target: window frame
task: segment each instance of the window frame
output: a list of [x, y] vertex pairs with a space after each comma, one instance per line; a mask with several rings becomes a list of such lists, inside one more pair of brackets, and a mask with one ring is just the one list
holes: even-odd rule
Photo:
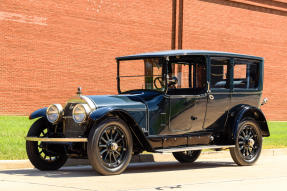
[[[202, 94], [203, 93], [197, 94], [193, 94], [193, 91], [191, 91], [197, 88], [195, 88], [196, 84], [196, 68], [197, 68], [196, 64], [190, 63], [188, 63], [189, 67], [189, 75], [188, 84], [192, 87], [184, 88], [180, 88], [170, 89], [168, 86], [166, 94], [170, 96], [179, 96], [177, 95], [186, 96], [197, 96]], [[208, 85], [207, 85], [208, 67], [208, 56], [204, 55], [187, 55], [189, 56], [184, 55], [182, 63], [183, 62], [188, 62], [188, 57], [199, 56], [203, 56], [204, 58], [203, 62], [202, 63], [205, 67], [206, 72], [204, 80], [205, 84], [205, 87], [202, 88], [202, 91], [206, 93]], [[181, 62], [176, 62], [175, 65], [175, 66]], [[171, 93], [170, 90], [174, 91], [174, 93]], [[173, 62], [173, 60], [169, 60], [169, 62]], [[187, 58], [184, 58], [185, 57]], [[168, 69], [168, 66], [167, 67]], [[187, 92], [189, 93], [186, 93]]]
[[[261, 71], [262, 71], [262, 66], [263, 62], [262, 60], [246, 58], [237, 57], [233, 57], [232, 60], [232, 65], [231, 84], [232, 92], [256, 92], [260, 91], [261, 83], [263, 75]], [[256, 88], [234, 88], [234, 66], [236, 65], [235, 62], [236, 59], [241, 60], [248, 60], [253, 62], [257, 62], [258, 66], [257, 67], [257, 72], [256, 70], [258, 77], [258, 84]], [[236, 64], [239, 65], [241, 64]]]
[[[134, 92], [145, 91], [153, 91], [161, 93], [166, 93], [167, 91], [167, 81], [166, 77], [167, 71], [166, 61], [164, 57], [149, 57], [147, 58], [143, 57], [141, 58], [129, 59], [117, 60], [117, 78], [116, 76], [117, 82], [117, 86], [118, 94], [125, 94]], [[121, 68], [121, 64], [126, 61], [140, 60], [144, 61], [146, 59], [158, 59], [163, 61], [162, 70], [161, 69], [162, 75], [163, 80], [164, 78], [164, 85], [165, 83], [164, 89], [163, 91], [159, 91], [154, 89], [147, 90], [139, 89], [135, 89], [126, 91], [122, 91], [121, 88], [121, 78], [124, 76], [121, 76], [121, 71], [120, 73]]]
[[[208, 91], [213, 92], [231, 92], [232, 90], [232, 75], [233, 69], [232, 65], [233, 59], [232, 57], [224, 56], [209, 56], [208, 59], [208, 72], [207, 70], [208, 80], [207, 78], [209, 85], [210, 83], [209, 87], [210, 86]], [[223, 65], [227, 65], [227, 72], [229, 79], [229, 87], [224, 89], [225, 88], [212, 88], [211, 85], [211, 66], [212, 66], [211, 62], [212, 58], [225, 58], [230, 61], [226, 64]]]
[[[193, 87], [195, 82], [193, 81], [194, 79], [195, 70], [194, 72], [195, 67], [194, 64], [189, 63], [185, 64], [188, 66], [188, 77], [187, 82], [189, 87], [183, 87], [185, 88], [180, 87], [180, 88], [177, 87], [176, 89], [192, 89]], [[175, 68], [179, 65], [177, 64], [182, 64], [180, 63], [174, 63], [174, 68]], [[182, 80], [181, 81], [184, 79], [178, 79], [179, 81]], [[178, 77], [178, 75], [177, 77], [175, 73], [175, 77], [179, 78]], [[182, 73], [181, 76], [182, 77], [183, 77]]]

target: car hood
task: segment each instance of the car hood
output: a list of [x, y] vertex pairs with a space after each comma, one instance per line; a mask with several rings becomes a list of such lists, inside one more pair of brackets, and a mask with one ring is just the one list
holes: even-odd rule
[[126, 109], [124, 108], [135, 109], [142, 108], [146, 109], [146, 102], [156, 97], [156, 96], [160, 94], [156, 92], [142, 92], [138, 94], [130, 94], [110, 95], [95, 95], [85, 96], [87, 97], [91, 100], [93, 101], [97, 108], [106, 107], [110, 107], [119, 108]]

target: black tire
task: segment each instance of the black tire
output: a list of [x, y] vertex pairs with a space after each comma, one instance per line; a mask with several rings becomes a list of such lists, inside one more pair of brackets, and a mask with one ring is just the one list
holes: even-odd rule
[[196, 150], [194, 151], [188, 151], [178, 152], [174, 152], [172, 153], [173, 155], [176, 159], [178, 161], [181, 163], [191, 163], [197, 160], [201, 153], [201, 150]]
[[108, 118], [104, 120], [97, 125], [93, 126], [89, 134], [88, 141], [88, 156], [90, 163], [95, 170], [99, 173], [103, 175], [114, 175], [122, 173], [127, 167], [131, 159], [132, 155], [133, 147], [133, 143], [132, 136], [130, 130], [123, 120], [114, 117], [112, 118]]
[[245, 118], [239, 123], [235, 142], [235, 147], [230, 149], [231, 156], [235, 163], [241, 166], [249, 166], [254, 164], [258, 159], [261, 153], [262, 147], [262, 135], [259, 126], [255, 120], [251, 118]]
[[[63, 151], [60, 153], [56, 153], [48, 150], [47, 148], [48, 144], [47, 143], [43, 143], [36, 141], [26, 141], [26, 149], [27, 155], [30, 161], [33, 165], [36, 168], [43, 171], [54, 170], [56, 170], [60, 168], [64, 165], [67, 160], [67, 157], [65, 153], [64, 146], [61, 150], [61, 146], [57, 149]], [[47, 131], [49, 127], [51, 125], [45, 118], [41, 118], [34, 122], [32, 126], [31, 126], [27, 135], [29, 137], [43, 137], [47, 136]]]

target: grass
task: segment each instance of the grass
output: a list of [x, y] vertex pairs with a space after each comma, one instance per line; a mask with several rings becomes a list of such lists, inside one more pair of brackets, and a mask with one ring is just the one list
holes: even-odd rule
[[264, 138], [263, 144], [263, 148], [267, 149], [276, 148], [282, 148], [287, 147], [287, 122], [277, 122], [273, 121], [275, 122], [268, 122], [269, 129], [271, 136], [269, 137]]
[[[10, 160], [23, 159], [27, 159], [25, 148], [25, 142], [24, 138], [28, 132], [29, 128], [35, 120], [29, 120], [28, 117], [20, 116], [0, 116], [0, 160]], [[271, 135], [271, 137], [265, 138], [264, 137], [263, 148], [267, 149], [276, 148], [287, 148], [287, 122], [268, 122], [269, 127]]]
[[30, 121], [27, 116], [0, 116], [0, 159], [3, 160], [25, 159], [27, 158], [25, 148], [25, 142], [24, 137], [25, 137], [27, 133], [29, 128], [34, 121]]

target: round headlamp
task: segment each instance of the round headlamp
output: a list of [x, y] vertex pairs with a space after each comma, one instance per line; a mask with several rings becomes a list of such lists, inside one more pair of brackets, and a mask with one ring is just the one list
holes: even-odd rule
[[62, 104], [53, 104], [49, 106], [46, 111], [46, 115], [49, 122], [54, 124], [58, 122], [62, 117], [63, 109], [61, 105]]
[[83, 123], [87, 120], [88, 116], [89, 115], [91, 111], [90, 107], [86, 104], [78, 104], [74, 107], [73, 112], [73, 118], [76, 123]]

